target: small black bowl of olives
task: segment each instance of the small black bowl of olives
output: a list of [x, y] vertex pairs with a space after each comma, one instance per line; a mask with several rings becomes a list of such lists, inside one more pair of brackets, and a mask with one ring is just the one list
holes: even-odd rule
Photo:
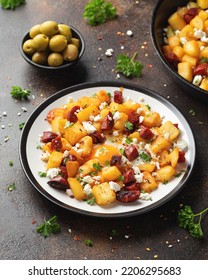
[[83, 54], [85, 49], [85, 45], [84, 40], [81, 34], [73, 27], [66, 24], [58, 23], [54, 21], [46, 21], [41, 24], [33, 25], [24, 37], [21, 43], [20, 51], [23, 58], [29, 63], [34, 66], [44, 69], [54, 70], [65, 69], [70, 67], [76, 64], [81, 58]]

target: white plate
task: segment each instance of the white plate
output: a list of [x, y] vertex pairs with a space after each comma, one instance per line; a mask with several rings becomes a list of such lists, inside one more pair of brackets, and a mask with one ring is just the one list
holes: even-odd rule
[[[31, 115], [26, 123], [22, 132], [20, 143], [20, 155], [21, 163], [25, 173], [29, 180], [36, 189], [48, 199], [62, 207], [72, 211], [88, 215], [103, 217], [122, 217], [140, 214], [151, 210], [163, 204], [168, 201], [179, 192], [191, 173], [194, 165], [196, 150], [194, 137], [189, 125], [186, 120], [176, 107], [159, 95], [147, 89], [142, 87], [124, 83], [112, 82], [97, 82], [93, 83], [82, 84], [62, 90], [53, 95], [41, 104]], [[122, 87], [124, 88], [123, 94], [140, 103], [143, 98], [145, 104], [149, 104], [152, 110], [159, 112], [164, 117], [164, 121], [169, 120], [174, 123], [178, 123], [181, 132], [180, 137], [187, 143], [188, 147], [186, 154], [186, 161], [181, 168], [187, 170], [178, 177], [176, 177], [167, 184], [160, 184], [157, 190], [151, 193], [152, 200], [147, 201], [139, 200], [132, 203], [124, 204], [118, 202], [105, 206], [93, 205], [92, 207], [83, 201], [78, 201], [70, 197], [63, 191], [58, 190], [51, 187], [47, 184], [48, 179], [39, 177], [38, 172], [44, 170], [44, 165], [40, 158], [41, 152], [37, 147], [40, 134], [44, 131], [49, 129], [49, 125], [45, 119], [48, 111], [54, 108], [59, 107], [67, 103], [70, 97], [77, 99], [83, 96], [91, 96], [99, 90], [104, 89], [108, 92], [112, 93]]]

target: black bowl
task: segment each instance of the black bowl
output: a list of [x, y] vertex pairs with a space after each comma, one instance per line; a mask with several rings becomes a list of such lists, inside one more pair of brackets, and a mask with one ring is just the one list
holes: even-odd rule
[[154, 8], [152, 17], [151, 22], [151, 35], [154, 47], [159, 57], [167, 69], [174, 79], [177, 84], [189, 95], [193, 96], [201, 101], [208, 103], [208, 91], [203, 90], [196, 86], [186, 80], [175, 71], [168, 63], [164, 57], [162, 51], [162, 47], [164, 44], [164, 28], [166, 28], [168, 24], [168, 19], [170, 15], [174, 13], [177, 9], [179, 7], [185, 6], [190, 0], [176, 0], [172, 1], [168, 0], [159, 0]]
[[80, 43], [79, 50], [79, 54], [76, 60], [70, 62], [64, 61], [65, 62], [61, 65], [56, 67], [45, 65], [43, 65], [35, 63], [31, 60], [31, 56], [28, 55], [24, 52], [22, 47], [25, 41], [29, 39], [30, 39], [29, 33], [28, 31], [21, 41], [20, 50], [21, 54], [24, 59], [30, 64], [41, 69], [52, 70], [60, 70], [67, 69], [75, 65], [81, 58], [84, 52], [85, 48], [85, 43], [83, 37], [78, 30], [73, 27], [70, 24], [70, 26], [72, 32], [72, 36], [75, 38], [79, 39]]

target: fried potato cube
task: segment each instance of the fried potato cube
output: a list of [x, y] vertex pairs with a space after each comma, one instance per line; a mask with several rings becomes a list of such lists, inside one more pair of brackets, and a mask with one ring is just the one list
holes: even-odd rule
[[111, 112], [115, 112], [117, 111], [121, 113], [124, 113], [128, 115], [130, 111], [129, 109], [122, 104], [117, 103], [115, 102], [111, 102], [110, 105], [110, 110]]
[[183, 46], [183, 48], [186, 54], [187, 54], [193, 57], [199, 57], [200, 53], [200, 49], [198, 44], [196, 40], [192, 40], [185, 42]]
[[150, 147], [151, 151], [156, 154], [160, 153], [163, 150], [168, 150], [170, 147], [170, 142], [168, 141], [163, 137], [159, 135], [151, 144]]
[[161, 125], [162, 120], [159, 113], [155, 112], [152, 112], [151, 111], [147, 112], [144, 116], [144, 119], [142, 123], [143, 125], [149, 127], [147, 128], [157, 127]]
[[190, 56], [191, 55], [186, 54], [182, 57], [181, 61], [184, 62], [188, 62], [192, 67], [196, 67], [196, 66], [198, 62], [198, 58]]
[[128, 120], [128, 115], [124, 113], [121, 112], [120, 114], [120, 118], [119, 119], [114, 121], [114, 129], [121, 131], [123, 131], [125, 128], [125, 124]]
[[46, 167], [47, 170], [51, 168], [56, 168], [60, 166], [63, 158], [63, 153], [57, 151], [53, 151], [50, 156], [47, 164]]
[[168, 151], [167, 150], [163, 150], [159, 155], [159, 163], [161, 167], [166, 166], [164, 165], [168, 165], [170, 164], [170, 160]]
[[104, 90], [99, 90], [96, 94], [97, 98], [102, 102], [100, 103], [107, 102], [107, 104], [110, 100], [110, 95]]
[[96, 159], [92, 159], [90, 160], [89, 160], [82, 165], [80, 166], [79, 171], [80, 175], [83, 176], [84, 176], [90, 173], [91, 172], [97, 171], [96, 170], [96, 168], [95, 168], [99, 163], [100, 162]]
[[105, 182], [99, 185], [95, 185], [92, 189], [92, 193], [94, 197], [97, 204], [99, 205], [103, 205], [111, 203], [115, 201], [116, 199], [116, 195], [114, 191], [110, 189], [109, 183]]
[[91, 104], [91, 105], [82, 110], [78, 112], [76, 116], [77, 116], [77, 117], [80, 122], [87, 121], [88, 121], [91, 115], [95, 116], [99, 114], [99, 111], [97, 106], [93, 104]]
[[65, 133], [65, 137], [67, 140], [71, 145], [75, 145], [81, 138], [87, 135], [87, 131], [85, 130], [83, 126], [80, 122], [76, 122], [75, 124], [67, 128], [66, 127]]
[[181, 61], [183, 56], [184, 56], [185, 53], [183, 47], [179, 46], [175, 46], [172, 51], [172, 52], [176, 54], [180, 61]]
[[176, 46], [180, 46], [181, 42], [180, 43], [180, 38], [176, 35], [169, 37], [168, 40], [168, 44], [171, 48], [172, 49]]
[[200, 86], [199, 87], [204, 90], [208, 91], [208, 79], [206, 76], [202, 81]]
[[201, 10], [198, 15], [203, 21], [203, 22], [207, 20], [208, 18], [208, 13], [203, 10]]
[[113, 181], [117, 179], [122, 175], [119, 169], [115, 166], [112, 166], [108, 167], [104, 167], [102, 170], [102, 175], [106, 181]]
[[139, 166], [138, 166], [141, 172], [142, 171], [146, 171], [150, 172], [150, 173], [154, 171], [155, 167], [155, 164], [151, 163], [147, 163], [145, 164], [139, 164]]
[[198, 6], [203, 9], [208, 9], [208, 4], [207, 0], [198, 0], [196, 1]]
[[144, 191], [149, 193], [153, 191], [157, 188], [159, 184], [155, 179], [149, 172], [145, 171], [141, 174], [143, 174], [143, 181], [144, 182], [140, 183], [140, 186], [141, 190], [145, 190]]
[[59, 119], [59, 123], [58, 126], [59, 132], [63, 135], [65, 132], [65, 127], [67, 120], [68, 119], [63, 118], [65, 119]]
[[136, 102], [131, 101], [133, 100], [127, 100], [129, 101], [125, 101], [123, 104], [124, 108], [125, 106], [129, 111], [133, 111], [131, 110], [136, 111], [139, 107], [140, 109], [140, 104]]
[[178, 147], [175, 147], [171, 153], [170, 152], [169, 157], [171, 164], [171, 165], [173, 168], [176, 167], [177, 163], [178, 163], [179, 155], [179, 151]]
[[166, 182], [168, 181], [175, 175], [176, 171], [172, 166], [168, 165], [166, 166], [165, 166], [161, 168], [157, 171], [158, 177], [161, 182]]
[[66, 164], [66, 168], [68, 177], [75, 177], [77, 173], [79, 168], [79, 164], [78, 161], [67, 161]]
[[140, 136], [139, 132], [138, 131], [134, 131], [136, 132], [131, 133], [128, 137], [132, 139], [137, 139], [138, 142], [145, 142], [146, 140]]
[[182, 76], [185, 79], [190, 82], [191, 82], [193, 78], [192, 65], [188, 62], [182, 62], [178, 64], [178, 74]]
[[180, 31], [179, 36], [181, 38], [186, 38], [188, 40], [193, 40], [195, 38], [194, 35], [194, 28], [190, 25], [188, 24]]
[[198, 16], [196, 16], [190, 21], [190, 25], [194, 28], [197, 28], [199, 30], [203, 30], [203, 22], [202, 18], [197, 15]]
[[177, 138], [180, 133], [180, 131], [171, 121], [167, 121], [158, 129], [158, 133], [170, 142]]
[[87, 157], [91, 154], [93, 146], [93, 142], [92, 137], [88, 136], [84, 136], [86, 137], [81, 138], [79, 142], [80, 146], [79, 148], [81, 152], [81, 156], [85, 158], [86, 157]]
[[168, 18], [168, 22], [171, 27], [175, 30], [179, 30], [183, 29], [186, 25], [186, 23], [184, 19], [176, 12], [174, 13]]
[[82, 200], [86, 198], [86, 194], [84, 192], [83, 187], [79, 181], [77, 179], [73, 178], [68, 178], [67, 180], [69, 184], [71, 190], [74, 196], [77, 200]]
[[80, 103], [81, 108], [86, 108], [93, 104], [94, 105], [97, 107], [99, 107], [101, 103], [99, 99], [96, 97], [92, 97], [84, 96], [79, 99], [78, 100], [79, 105]]

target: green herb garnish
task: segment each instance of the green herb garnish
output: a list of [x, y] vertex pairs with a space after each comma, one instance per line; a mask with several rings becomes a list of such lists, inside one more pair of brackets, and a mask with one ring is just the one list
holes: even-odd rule
[[93, 167], [96, 171], [100, 171], [101, 170], [101, 166], [100, 163], [95, 163], [94, 162]]
[[47, 177], [47, 173], [45, 172], [39, 171], [38, 174], [40, 177]]
[[93, 195], [91, 193], [88, 198], [89, 199], [86, 199], [87, 204], [90, 204], [88, 205], [93, 206], [95, 203], [95, 199]]
[[0, 0], [0, 3], [3, 9], [11, 9], [13, 10], [17, 7], [23, 4], [25, 4], [26, 1], [24, 0]]
[[140, 155], [141, 159], [145, 162], [150, 162], [151, 161], [151, 157], [147, 154], [144, 152], [140, 153]]
[[116, 9], [117, 8], [113, 7], [112, 3], [108, 2], [104, 0], [90, 0], [86, 6], [85, 5], [83, 17], [86, 19], [88, 24], [92, 26], [94, 26], [105, 23], [106, 21], [110, 19], [114, 19], [116, 16]]
[[44, 237], [48, 237], [52, 234], [56, 234], [60, 232], [60, 226], [57, 222], [57, 218], [58, 217], [54, 216], [52, 218], [46, 221], [37, 227], [36, 232], [40, 234]]
[[125, 140], [126, 144], [130, 144], [134, 141], [129, 137], [127, 137]]
[[93, 247], [93, 243], [92, 240], [88, 239], [87, 239], [84, 241], [85, 245], [86, 245], [90, 247]]
[[21, 87], [17, 86], [12, 86], [12, 88], [10, 92], [11, 96], [16, 99], [20, 100], [23, 99], [27, 99], [30, 94], [30, 90], [26, 89], [22, 89]]
[[129, 121], [125, 123], [125, 128], [130, 131], [132, 131], [134, 129], [134, 125], [130, 122]]
[[193, 213], [191, 206], [187, 206], [187, 204], [183, 209], [179, 210], [178, 215], [178, 217], [179, 227], [184, 229], [188, 230], [189, 234], [194, 238], [200, 239], [204, 237], [204, 234], [201, 225], [202, 218], [204, 213], [208, 211], [208, 208], [207, 208], [196, 214]]
[[117, 57], [117, 63], [116, 68], [118, 71], [118, 72], [122, 73], [128, 77], [132, 76], [133, 77], [140, 77], [142, 74], [143, 65], [140, 62], [136, 61], [135, 60], [137, 53], [136, 51], [132, 57], [131, 59], [129, 56], [120, 54]]
[[25, 124], [24, 122], [23, 122], [19, 124], [19, 129], [22, 130]]
[[9, 191], [12, 191], [16, 189], [16, 186], [14, 182], [13, 184], [11, 184], [8, 188]]
[[12, 167], [13, 165], [13, 161], [11, 160], [9, 160], [9, 166]]

